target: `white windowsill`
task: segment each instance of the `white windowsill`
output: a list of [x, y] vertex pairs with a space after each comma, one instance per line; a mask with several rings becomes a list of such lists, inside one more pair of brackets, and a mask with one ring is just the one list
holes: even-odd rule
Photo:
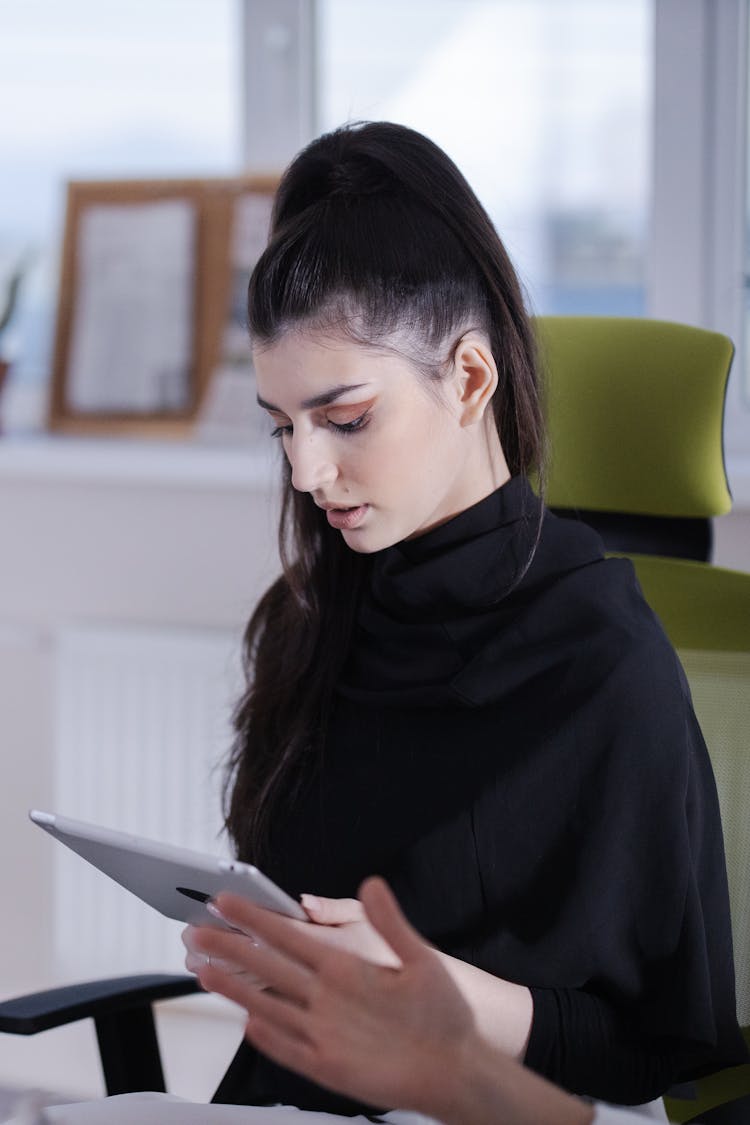
[[93, 484], [132, 484], [249, 490], [272, 487], [278, 477], [273, 451], [190, 442], [129, 439], [103, 439], [39, 434], [32, 436], [5, 436], [0, 439], [0, 479], [16, 479], [73, 482]]

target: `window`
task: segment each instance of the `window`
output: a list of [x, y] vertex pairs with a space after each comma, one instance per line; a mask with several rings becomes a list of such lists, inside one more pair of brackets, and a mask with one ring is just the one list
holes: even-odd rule
[[533, 309], [540, 312], [646, 313], [716, 328], [736, 340], [737, 356], [727, 404], [726, 438], [730, 456], [750, 458], [750, 250], [747, 87], [749, 0], [480, 0], [112, 0], [28, 0], [2, 6], [0, 17], [0, 101], [16, 110], [0, 117], [3, 166], [0, 220], [0, 284], [27, 251], [33, 264], [12, 338], [17, 373], [30, 380], [48, 373], [63, 181], [68, 178], [277, 170], [316, 132], [349, 119], [386, 117], [412, 125], [431, 136], [453, 156], [487, 206], [527, 287]]
[[[286, 105], [296, 107], [294, 126], [307, 136], [348, 119], [389, 117], [427, 132], [454, 157], [490, 211], [527, 286], [535, 311], [639, 313], [701, 325], [728, 333], [738, 348], [727, 400], [725, 438], [733, 480], [750, 464], [750, 338], [745, 348], [746, 291], [745, 212], [749, 0], [463, 0], [246, 0], [246, 29], [263, 17], [276, 30], [269, 42], [293, 41], [298, 55], [318, 62]], [[293, 136], [288, 118], [269, 105], [274, 135]], [[263, 90], [252, 86], [254, 67], [248, 67], [247, 105], [257, 104]], [[283, 74], [282, 51], [276, 50], [275, 76]], [[317, 102], [318, 110], [314, 123], [309, 108]], [[255, 40], [247, 33], [246, 54]]]
[[735, 342], [736, 352], [726, 400], [724, 437], [729, 479], [736, 497], [745, 505], [750, 494], [750, 406], [746, 368], [750, 351], [745, 340], [746, 205], [748, 22], [748, 0], [658, 0], [655, 9], [654, 56], [655, 83], [653, 220], [649, 246], [649, 314], [724, 332]]
[[742, 92], [743, 96], [745, 145], [744, 186], [744, 260], [741, 274], [743, 295], [743, 312], [741, 397], [742, 406], [750, 413], [750, 86], [747, 81], [747, 69], [750, 56], [750, 20], [745, 12], [744, 44], [744, 72], [745, 84]]
[[358, 118], [386, 118], [407, 124], [429, 135], [453, 157], [488, 209], [528, 289], [533, 308], [538, 312], [638, 314], [645, 313], [645, 262], [649, 211], [652, 0], [404, 0], [319, 0], [319, 125], [322, 130]]

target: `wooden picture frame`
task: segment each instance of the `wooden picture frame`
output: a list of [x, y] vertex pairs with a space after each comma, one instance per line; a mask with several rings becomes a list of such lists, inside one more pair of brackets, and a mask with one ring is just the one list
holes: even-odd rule
[[[241, 197], [256, 194], [266, 200], [269, 210], [279, 177], [270, 175], [226, 178], [70, 182], [68, 187], [48, 424], [54, 431], [117, 435], [187, 436], [196, 421], [214, 370], [221, 360], [222, 341], [232, 304], [232, 245], [235, 204]], [[170, 372], [168, 391], [158, 382], [156, 366], [150, 383], [142, 372], [140, 391], [130, 390], [127, 353], [129, 339], [138, 340], [138, 307], [146, 321], [142, 337], [149, 343], [162, 320], [157, 307], [160, 293], [164, 300], [165, 338], [154, 347], [168, 353], [169, 333], [180, 340], [180, 360]], [[148, 233], [158, 231], [160, 239], [167, 230], [167, 252], [163, 254]], [[98, 375], [97, 353], [105, 355], [111, 371]], [[152, 276], [141, 278], [141, 262], [151, 266]], [[182, 266], [189, 255], [189, 276], [183, 276]], [[170, 267], [179, 274], [176, 285], [169, 276]], [[111, 354], [107, 326], [112, 330]]]

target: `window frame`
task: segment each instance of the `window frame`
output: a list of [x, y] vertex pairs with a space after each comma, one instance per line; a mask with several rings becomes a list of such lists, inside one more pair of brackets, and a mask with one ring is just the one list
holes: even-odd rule
[[242, 147], [245, 169], [251, 175], [273, 173], [282, 170], [297, 151], [312, 139], [317, 131], [317, 5], [315, 0], [242, 0], [241, 38], [242, 62]]
[[[654, 0], [654, 24], [651, 213], [647, 268], [647, 315], [689, 323], [727, 333], [735, 342], [736, 352], [726, 403], [725, 442], [730, 479], [750, 480], [750, 403], [742, 394], [742, 373], [749, 358], [744, 340], [745, 262], [745, 207], [747, 139], [748, 0]], [[268, 171], [270, 161], [281, 167], [316, 133], [316, 54], [317, 0], [243, 0], [245, 157], [248, 172]], [[284, 92], [268, 98], [269, 76], [273, 90]], [[263, 105], [262, 122], [253, 108]]]
[[744, 324], [745, 209], [747, 138], [748, 1], [738, 0], [655, 0], [653, 167], [647, 308], [650, 316], [682, 321], [725, 333], [735, 342], [736, 352], [727, 394], [724, 437], [730, 479], [750, 473], [750, 402], [742, 392], [743, 373], [748, 360]]

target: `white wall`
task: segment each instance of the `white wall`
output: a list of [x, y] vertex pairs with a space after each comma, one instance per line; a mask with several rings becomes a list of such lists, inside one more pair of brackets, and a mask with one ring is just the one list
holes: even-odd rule
[[750, 511], [738, 509], [737, 511], [714, 521], [714, 560], [715, 564], [742, 571], [750, 571]]

